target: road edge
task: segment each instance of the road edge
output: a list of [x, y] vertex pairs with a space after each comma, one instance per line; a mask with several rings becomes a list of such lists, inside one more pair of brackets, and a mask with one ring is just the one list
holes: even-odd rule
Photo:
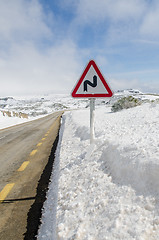
[[26, 231], [24, 234], [24, 240], [36, 240], [37, 238], [38, 230], [41, 223], [42, 211], [43, 206], [46, 199], [48, 188], [50, 181], [51, 174], [53, 170], [53, 165], [55, 157], [55, 154], [57, 146], [59, 139], [59, 135], [60, 127], [61, 125], [59, 120], [59, 127], [56, 138], [53, 144], [50, 155], [48, 159], [48, 161], [38, 182], [36, 194], [34, 203], [32, 205], [28, 213]]

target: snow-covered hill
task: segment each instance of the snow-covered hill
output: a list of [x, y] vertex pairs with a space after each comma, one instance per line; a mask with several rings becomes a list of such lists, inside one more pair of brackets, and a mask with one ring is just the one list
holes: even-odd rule
[[64, 95], [56, 94], [54, 95], [50, 94], [48, 95], [44, 95], [33, 97], [34, 96], [20, 97], [8, 97], [0, 98], [0, 129], [10, 126], [11, 126], [24, 122], [36, 119], [36, 118], [46, 116], [44, 115], [50, 114], [56, 111], [62, 110], [66, 110], [80, 108], [85, 108], [87, 105], [88, 100], [80, 99], [82, 100], [77, 101], [74, 99], [69, 95]]
[[[61, 110], [80, 109], [89, 107], [89, 103], [88, 99], [73, 99], [70, 95], [58, 94], [44, 94], [46, 95], [35, 96], [35, 97], [31, 96], [13, 97], [0, 97], [0, 129], [9, 126], [27, 121], [32, 120], [38, 117], [41, 117], [56, 111]], [[119, 99], [125, 96], [130, 96], [130, 95], [143, 100], [146, 99], [149, 101], [154, 100], [158, 98], [159, 100], [159, 95], [150, 95], [144, 94], [137, 90], [130, 89], [128, 90], [122, 90], [115, 93], [111, 99], [96, 99], [96, 106], [108, 106], [113, 104]]]

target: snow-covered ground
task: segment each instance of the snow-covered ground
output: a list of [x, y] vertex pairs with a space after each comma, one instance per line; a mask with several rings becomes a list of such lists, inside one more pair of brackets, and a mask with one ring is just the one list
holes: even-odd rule
[[77, 101], [69, 96], [71, 95], [55, 94], [49, 94], [47, 95], [34, 96], [10, 97], [6, 97], [0, 98], [0, 129], [15, 125], [41, 117], [45, 116], [59, 110], [66, 110], [73, 109], [84, 108], [88, 105], [88, 101], [84, 99], [81, 99]]
[[[10, 126], [14, 125], [41, 117], [45, 116], [59, 110], [65, 110], [76, 109], [87, 108], [89, 104], [87, 99], [73, 99], [70, 95], [66, 94], [44, 94], [46, 95], [28, 96], [22, 96], [0, 97], [0, 129]], [[127, 96], [132, 95], [142, 100], [148, 100], [148, 101], [152, 100], [159, 99], [159, 95], [155, 96], [156, 95], [150, 95], [144, 94], [137, 90], [130, 89], [128, 90], [119, 91], [110, 99], [100, 99], [96, 100], [96, 105], [107, 105], [105, 104], [111, 105], [119, 99], [123, 97], [123, 96]]]
[[[46, 202], [45, 201], [41, 223], [42, 221], [38, 234], [38, 240], [87, 240], [106, 240], [104, 239], [115, 240], [119, 239], [126, 240], [159, 240], [159, 124], [159, 101], [158, 103], [159, 96], [143, 94], [137, 90], [118, 91], [112, 99], [102, 99], [96, 100], [95, 123], [95, 139], [94, 144], [90, 145], [89, 126], [89, 115], [88, 100], [80, 99], [73, 99], [67, 95], [49, 95], [34, 97], [26, 97], [0, 98], [0, 129], [26, 121], [32, 120], [38, 117], [46, 115], [58, 110], [65, 109], [69, 110], [63, 115], [59, 139], [54, 166]], [[119, 99], [127, 95], [131, 95], [146, 102], [136, 107], [127, 109], [117, 112], [111, 112], [111, 105]], [[27, 119], [23, 114], [27, 114]], [[75, 111], [72, 109], [79, 109]]]
[[6, 128], [12, 126], [23, 123], [28, 121], [28, 119], [21, 118], [17, 117], [12, 117], [4, 116], [2, 112], [0, 110], [0, 129]]
[[139, 106], [118, 112], [112, 113], [110, 107], [102, 106], [97, 107], [95, 113], [95, 131], [96, 137], [94, 144], [90, 145], [89, 136], [89, 109], [74, 111], [65, 113], [62, 119], [62, 124], [60, 132], [60, 136], [50, 185], [43, 211], [42, 222], [38, 235], [38, 240], [48, 239], [49, 240], [81, 240], [103, 240], [107, 239], [112, 240], [129, 240], [133, 239], [138, 240], [155, 240], [159, 239], [159, 137], [159, 104], [146, 103]]

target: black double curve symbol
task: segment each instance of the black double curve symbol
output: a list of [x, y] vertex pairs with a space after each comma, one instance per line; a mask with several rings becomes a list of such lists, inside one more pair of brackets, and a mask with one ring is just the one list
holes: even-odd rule
[[89, 85], [94, 88], [97, 86], [97, 77], [95, 74], [93, 77], [93, 83], [88, 80], [85, 80], [84, 83], [84, 93], [86, 90], [86, 93], [88, 89], [87, 88], [88, 84]]

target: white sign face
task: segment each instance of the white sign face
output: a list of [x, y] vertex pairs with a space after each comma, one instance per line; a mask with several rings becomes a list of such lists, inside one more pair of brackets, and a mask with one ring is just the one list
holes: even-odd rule
[[93, 66], [91, 66], [88, 71], [81, 84], [76, 93], [77, 94], [103, 94], [108, 93], [108, 92], [105, 87], [104, 85], [97, 74]]
[[92, 59], [88, 64], [81, 77], [74, 89], [72, 93], [72, 97], [85, 97], [89, 98], [104, 97], [111, 97], [113, 94], [111, 90], [105, 80], [99, 69], [96, 64]]

